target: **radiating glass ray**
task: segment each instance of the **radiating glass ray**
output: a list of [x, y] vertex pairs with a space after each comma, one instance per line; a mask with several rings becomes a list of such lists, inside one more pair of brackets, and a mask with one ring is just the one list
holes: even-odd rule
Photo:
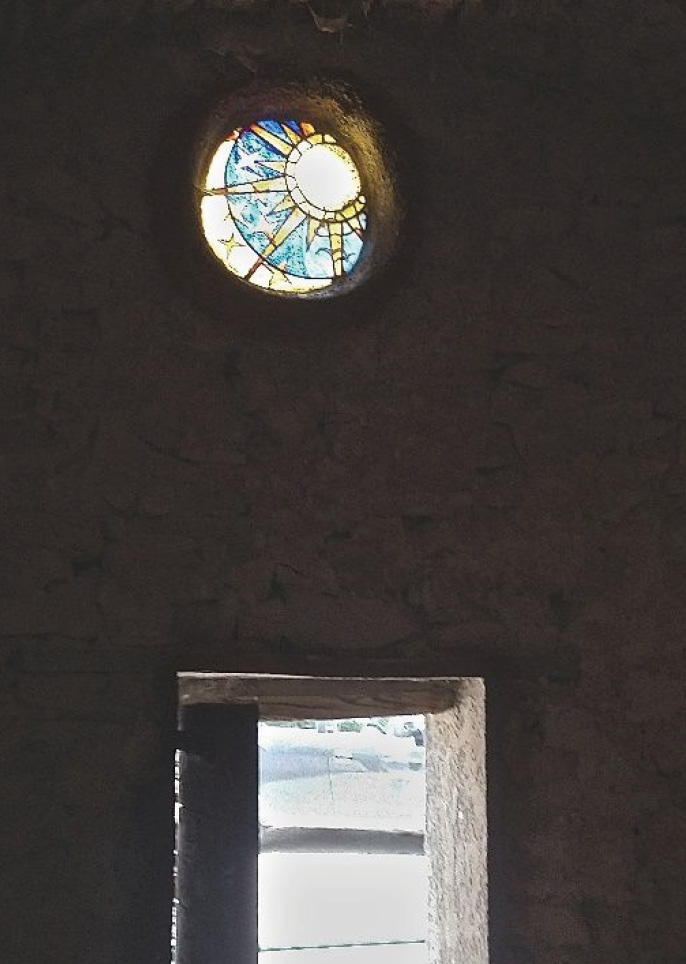
[[292, 144], [298, 144], [302, 139], [302, 134], [300, 134], [289, 124], [283, 124], [283, 130], [287, 137], [288, 137]]
[[340, 223], [336, 222], [331, 222], [328, 226], [334, 272], [335, 276], [342, 276], [343, 272], [343, 249], [342, 228]]
[[294, 208], [287, 219], [270, 241], [262, 254], [263, 259], [267, 260], [271, 254], [279, 248], [292, 232], [306, 219], [307, 215], [298, 209]]
[[262, 160], [259, 162], [261, 166], [269, 168], [283, 174], [286, 168], [286, 160]]
[[313, 218], [309, 218], [308, 222], [307, 231], [307, 239], [308, 247], [312, 242], [317, 232], [321, 226], [321, 222]]
[[285, 178], [282, 176], [272, 178], [260, 179], [209, 189], [205, 194], [226, 195], [245, 194], [261, 192], [283, 192], [287, 191]]
[[292, 143], [289, 136], [285, 131], [284, 125], [281, 125], [281, 129], [284, 131], [286, 139], [285, 140], [278, 136], [268, 129], [262, 124], [253, 124], [250, 129], [262, 139], [279, 152], [285, 156], [289, 154], [292, 148]]
[[272, 213], [277, 214], [286, 211], [290, 211], [294, 206], [294, 202], [290, 194], [286, 194], [274, 207]]

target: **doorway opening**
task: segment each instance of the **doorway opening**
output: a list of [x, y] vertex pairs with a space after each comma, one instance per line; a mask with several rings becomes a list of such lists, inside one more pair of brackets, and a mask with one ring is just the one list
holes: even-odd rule
[[424, 715], [288, 721], [262, 721], [258, 724], [260, 853], [258, 864], [258, 931], [260, 964], [311, 964], [323, 960], [322, 951], [336, 951], [325, 959], [332, 964], [382, 964], [393, 950], [393, 960], [401, 964], [426, 964], [428, 913], [428, 862], [423, 850], [426, 805], [425, 726]]
[[431, 964], [458, 958], [466, 964], [487, 963], [485, 755], [484, 690], [482, 679], [325, 679], [188, 673], [179, 676], [182, 746], [177, 761], [178, 862], [172, 943], [175, 964]]

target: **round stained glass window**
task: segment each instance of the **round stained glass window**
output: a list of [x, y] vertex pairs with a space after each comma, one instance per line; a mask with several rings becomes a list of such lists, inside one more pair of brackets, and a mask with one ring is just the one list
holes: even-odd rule
[[250, 284], [281, 294], [305, 295], [326, 288], [353, 274], [365, 244], [367, 227], [366, 201], [361, 175], [351, 155], [332, 134], [304, 120], [267, 118], [236, 129], [220, 143], [210, 160], [201, 190], [201, 213], [203, 232], [212, 250], [229, 271]]

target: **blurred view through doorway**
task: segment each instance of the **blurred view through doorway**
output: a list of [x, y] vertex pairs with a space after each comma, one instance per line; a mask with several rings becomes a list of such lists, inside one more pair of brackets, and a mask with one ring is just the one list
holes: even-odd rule
[[266, 721], [258, 723], [260, 836], [258, 918], [260, 964], [426, 964], [428, 865], [424, 852], [426, 802], [425, 719], [422, 714], [328, 720]]

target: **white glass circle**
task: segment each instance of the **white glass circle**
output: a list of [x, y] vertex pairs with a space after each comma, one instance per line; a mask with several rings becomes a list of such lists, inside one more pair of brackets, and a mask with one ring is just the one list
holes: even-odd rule
[[323, 143], [312, 145], [309, 150], [304, 151], [293, 167], [293, 175], [298, 186], [307, 200], [313, 205], [322, 209], [335, 211], [343, 208], [359, 195], [361, 187], [359, 175], [349, 154], [337, 144]]

